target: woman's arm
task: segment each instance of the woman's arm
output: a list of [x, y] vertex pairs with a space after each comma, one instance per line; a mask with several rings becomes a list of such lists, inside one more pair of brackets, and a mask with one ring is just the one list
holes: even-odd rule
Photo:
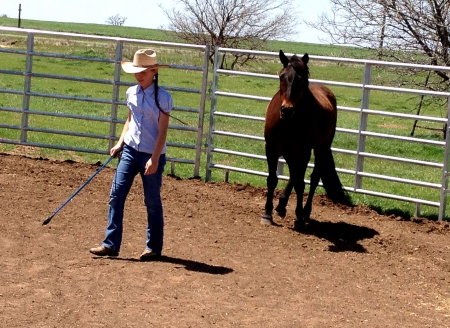
[[147, 175], [155, 173], [158, 167], [159, 159], [160, 155], [164, 148], [166, 141], [167, 134], [169, 122], [169, 116], [162, 113], [160, 113], [158, 123], [158, 134], [154, 150], [152, 156], [146, 164], [145, 171], [144, 175]]
[[126, 120], [120, 137], [118, 141], [115, 146], [110, 149], [110, 155], [115, 157], [123, 148], [125, 135], [129, 128], [129, 123], [131, 119], [131, 110], [129, 110], [127, 119]]

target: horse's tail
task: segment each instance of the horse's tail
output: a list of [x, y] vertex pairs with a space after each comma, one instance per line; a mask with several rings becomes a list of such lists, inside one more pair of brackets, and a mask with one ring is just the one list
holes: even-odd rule
[[322, 162], [318, 164], [322, 166], [321, 173], [321, 178], [323, 186], [328, 196], [333, 202], [342, 204], [347, 205], [351, 205], [351, 200], [349, 195], [343, 186], [341, 182], [337, 173], [334, 160], [331, 149], [329, 148], [320, 153], [320, 159], [318, 159]]

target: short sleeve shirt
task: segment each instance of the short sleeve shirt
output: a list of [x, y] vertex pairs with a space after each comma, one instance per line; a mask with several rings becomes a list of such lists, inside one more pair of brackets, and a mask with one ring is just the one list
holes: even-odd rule
[[[159, 115], [163, 115], [158, 108], [155, 101], [154, 83], [144, 90], [143, 90], [140, 85], [136, 85], [129, 88], [126, 93], [127, 102], [127, 106], [131, 111], [131, 119], [129, 123], [129, 128], [124, 137], [124, 142], [129, 146], [139, 151], [152, 154], [154, 150], [158, 133], [158, 127]], [[158, 86], [158, 99], [162, 111], [168, 114], [171, 112], [173, 105], [172, 97], [167, 91]], [[165, 144], [162, 153], [166, 153], [166, 146]]]

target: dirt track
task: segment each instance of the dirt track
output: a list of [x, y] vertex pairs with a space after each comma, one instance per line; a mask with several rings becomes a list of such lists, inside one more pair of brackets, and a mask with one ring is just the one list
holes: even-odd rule
[[162, 193], [166, 220], [164, 257], [161, 262], [145, 263], [136, 260], [145, 246], [145, 212], [139, 178], [135, 184], [127, 201], [123, 247], [118, 258], [98, 258], [88, 253], [88, 248], [99, 244], [104, 236], [109, 188], [115, 170], [106, 168], [44, 227], [42, 221], [52, 214], [98, 167], [79, 163], [60, 162], [0, 154], [0, 185], [1, 215], [0, 255], [2, 259], [0, 294], [0, 327], [397, 327], [450, 327], [450, 224], [417, 219], [408, 221], [382, 216], [364, 207], [347, 208], [333, 205], [324, 196], [316, 196], [310, 226], [300, 233], [292, 230], [293, 210], [290, 206], [286, 219], [275, 218], [277, 226], [260, 226], [260, 216], [263, 211], [265, 189], [240, 185], [204, 183], [200, 180], [180, 180], [173, 177], [164, 177]]

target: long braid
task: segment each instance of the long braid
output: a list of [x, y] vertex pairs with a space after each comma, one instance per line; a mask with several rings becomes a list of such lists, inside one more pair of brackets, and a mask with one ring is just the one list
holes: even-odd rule
[[163, 111], [159, 103], [158, 96], [158, 73], [156, 73], [154, 77], [154, 81], [153, 81], [155, 88], [154, 97], [155, 95], [155, 102], [160, 112], [166, 115], [175, 119], [181, 123], [185, 125], [187, 125], [188, 124], [175, 117]]
[[158, 73], [156, 73], [154, 77], [155, 90], [154, 94], [155, 100], [155, 102], [160, 112], [161, 112], [167, 115], [161, 108], [160, 103], [159, 105], [158, 94]]

